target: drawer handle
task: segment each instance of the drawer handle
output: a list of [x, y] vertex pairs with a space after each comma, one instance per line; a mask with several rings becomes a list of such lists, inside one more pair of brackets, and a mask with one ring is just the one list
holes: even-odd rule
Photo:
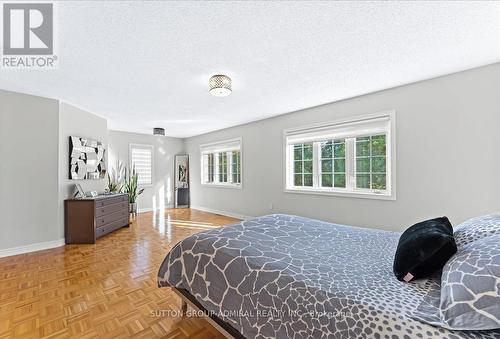
[[102, 223], [104, 223], [106, 221], [103, 219], [101, 219]]

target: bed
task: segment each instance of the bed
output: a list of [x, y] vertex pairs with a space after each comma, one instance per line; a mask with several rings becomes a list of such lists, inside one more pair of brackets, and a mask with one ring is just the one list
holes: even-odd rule
[[420, 322], [418, 312], [438, 312], [429, 302], [429, 297], [440, 290], [440, 277], [419, 280], [408, 284], [397, 280], [392, 273], [393, 258], [400, 233], [338, 225], [291, 215], [275, 214], [249, 220], [236, 224], [195, 234], [181, 241], [168, 253], [158, 272], [158, 286], [171, 287], [197, 307], [206, 310], [217, 323], [233, 337], [256, 338], [405, 338], [500, 338], [500, 330], [478, 331], [452, 331]]

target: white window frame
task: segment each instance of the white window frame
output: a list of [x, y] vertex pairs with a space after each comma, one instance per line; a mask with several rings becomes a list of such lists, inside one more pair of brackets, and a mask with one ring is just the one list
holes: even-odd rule
[[[243, 185], [243, 156], [242, 137], [214, 142], [200, 145], [200, 163], [201, 185], [209, 187], [217, 187], [238, 189], [242, 189]], [[206, 170], [204, 160], [204, 155], [210, 153], [214, 154], [214, 182], [205, 182], [205, 172]], [[240, 151], [240, 183], [232, 183], [232, 151]], [[219, 166], [219, 152], [227, 152], [227, 173], [228, 182], [219, 182], [219, 174], [218, 170]]]
[[[284, 153], [283, 169], [285, 173], [284, 178], [284, 192], [289, 193], [311, 194], [387, 200], [396, 200], [396, 114], [395, 110], [386, 111], [316, 124], [283, 130], [283, 149]], [[356, 158], [355, 153], [355, 137], [371, 135], [386, 133], [386, 191], [356, 188], [355, 177]], [[346, 139], [346, 161], [346, 188], [330, 187], [319, 187], [319, 178], [321, 162], [321, 150], [316, 141], [324, 134], [324, 140], [335, 139]], [[297, 141], [303, 139], [305, 143], [313, 141], [313, 178], [313, 187], [294, 186], [293, 179], [293, 143], [294, 137]], [[307, 142], [308, 138], [312, 140]]]
[[150, 144], [129, 143], [129, 166], [130, 170], [132, 170], [134, 165], [132, 161], [132, 149], [135, 148], [150, 149], [151, 151], [151, 183], [147, 184], [138, 184], [138, 187], [152, 187], [154, 182], [155, 172], [154, 167], [155, 169], [154, 152], [154, 146]]

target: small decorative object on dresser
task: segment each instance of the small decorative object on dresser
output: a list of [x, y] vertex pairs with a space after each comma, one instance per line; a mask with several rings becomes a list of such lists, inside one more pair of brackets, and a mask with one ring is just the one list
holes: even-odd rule
[[85, 192], [80, 184], [75, 184], [77, 191], [74, 196], [74, 198], [85, 198], [86, 196]]
[[124, 193], [101, 195], [94, 198], [69, 199], [65, 200], [65, 238], [66, 244], [91, 244], [95, 243], [96, 239], [114, 231], [124, 226], [129, 226], [128, 199], [128, 195]]
[[107, 190], [112, 193], [119, 192], [121, 192], [122, 189], [124, 184], [125, 174], [125, 169], [122, 163], [118, 161], [115, 167], [111, 167], [111, 168], [107, 175], [108, 177], [108, 183]]

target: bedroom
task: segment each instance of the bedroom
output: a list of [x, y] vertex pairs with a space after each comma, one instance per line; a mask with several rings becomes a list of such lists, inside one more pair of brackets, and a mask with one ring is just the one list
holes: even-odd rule
[[[13, 1], [3, 3], [2, 63], [0, 81], [0, 337], [209, 337], [332, 338], [382, 337], [493, 338], [500, 336], [499, 207], [500, 49], [500, 2], [238, 2], [44, 1], [34, 4]], [[462, 281], [453, 281], [462, 265], [479, 266]], [[465, 302], [452, 299], [460, 291]]]

